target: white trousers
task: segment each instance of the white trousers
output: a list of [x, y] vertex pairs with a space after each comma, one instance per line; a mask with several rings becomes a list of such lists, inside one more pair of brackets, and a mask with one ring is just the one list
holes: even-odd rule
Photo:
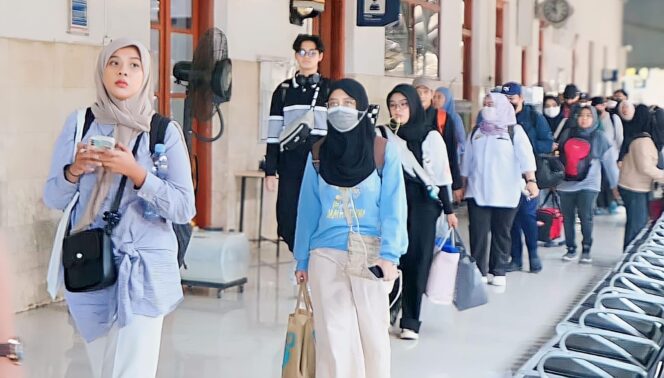
[[346, 252], [332, 249], [318, 249], [311, 252], [308, 274], [313, 308], [316, 352], [316, 378], [389, 378], [391, 357], [389, 333], [389, 318], [388, 297], [383, 281], [374, 280], [347, 275], [344, 268], [349, 256]]
[[163, 316], [154, 318], [145, 316], [134, 315], [132, 322], [123, 328], [114, 325], [106, 336], [98, 338], [90, 343], [85, 343], [94, 378], [155, 378], [157, 370], [163, 321]]

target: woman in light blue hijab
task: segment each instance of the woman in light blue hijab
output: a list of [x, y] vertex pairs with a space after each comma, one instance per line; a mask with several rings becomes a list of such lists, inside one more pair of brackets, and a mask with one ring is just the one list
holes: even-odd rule
[[464, 147], [466, 135], [462, 117], [455, 111], [455, 100], [452, 91], [446, 87], [438, 87], [434, 96], [434, 104], [446, 111], [452, 120], [455, 128], [455, 134], [457, 141], [457, 148], [458, 160], [460, 163], [464, 152]]

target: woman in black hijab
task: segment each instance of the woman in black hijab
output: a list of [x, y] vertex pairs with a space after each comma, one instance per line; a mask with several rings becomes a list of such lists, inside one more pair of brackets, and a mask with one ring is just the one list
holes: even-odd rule
[[369, 104], [365, 90], [357, 81], [345, 79], [331, 84], [328, 102], [328, 135], [312, 147], [312, 153], [306, 165], [299, 200], [294, 249], [294, 255], [297, 262], [296, 277], [300, 283], [309, 282], [313, 307], [316, 350], [316, 377], [390, 377], [390, 344], [386, 314], [389, 310], [387, 291], [393, 286], [398, 273], [396, 265], [407, 248], [407, 206], [401, 163], [395, 146], [376, 136], [373, 122], [368, 115]]
[[[340, 123], [344, 122], [338, 122], [337, 129], [333, 126], [328, 128], [328, 133], [320, 148], [320, 174], [328, 184], [344, 187], [353, 187], [362, 181], [372, 173], [375, 168], [374, 153], [374, 139], [376, 135], [370, 117], [364, 115], [353, 129], [346, 131]], [[366, 112], [369, 105], [366, 93], [360, 83], [351, 79], [344, 79], [333, 83], [330, 89], [330, 93], [338, 89], [346, 93], [348, 97], [348, 105], [354, 100], [357, 111]], [[343, 117], [348, 117], [348, 112], [334, 114], [334, 108], [341, 109], [344, 104], [342, 99], [332, 99], [331, 108], [333, 121]], [[353, 122], [347, 122], [346, 126], [352, 126], [357, 120], [350, 116]]]
[[[664, 135], [663, 124], [658, 123], [658, 115], [661, 121], [663, 114], [655, 113], [654, 122], [629, 124], [629, 131], [630, 135], [625, 137], [625, 143], [629, 143], [625, 149], [622, 158], [622, 166], [620, 171], [619, 190], [626, 209], [626, 219], [624, 241], [623, 247], [626, 248], [647, 224], [648, 220], [650, 194], [653, 182], [664, 184], [664, 172], [661, 168], [661, 152], [664, 145]], [[642, 107], [649, 111], [644, 105], [639, 105], [635, 111], [632, 123], [643, 117]]]
[[[409, 243], [407, 253], [401, 257], [400, 264], [403, 274], [402, 316], [400, 325], [402, 329], [401, 338], [411, 340], [417, 339], [421, 323], [420, 316], [422, 297], [425, 291], [430, 267], [432, 262], [437, 220], [441, 214], [441, 204], [450, 227], [457, 228], [458, 222], [453, 211], [451, 200], [451, 190], [452, 178], [445, 143], [440, 133], [432, 129], [426, 121], [425, 113], [415, 88], [404, 83], [395, 87], [388, 96], [387, 101], [391, 119], [389, 126], [381, 126], [383, 134], [391, 136], [399, 150], [405, 174], [406, 192], [408, 207], [408, 235]], [[428, 177], [424, 179], [413, 171], [414, 164], [421, 166]], [[398, 304], [391, 309], [391, 322], [395, 323], [399, 308]], [[396, 287], [392, 295], [396, 296]]]
[[[552, 133], [555, 135], [559, 127], [563, 127], [562, 123], [564, 119], [561, 109], [560, 103], [557, 97], [549, 95], [545, 95], [543, 102], [543, 114], [550, 128]], [[556, 134], [560, 135], [560, 131]]]
[[642, 104], [635, 106], [630, 101], [623, 101], [619, 103], [617, 113], [622, 123], [624, 136], [619, 156], [618, 161], [622, 161], [624, 155], [628, 152], [629, 146], [635, 137], [636, 137], [641, 133], [650, 131], [650, 113], [648, 107]]

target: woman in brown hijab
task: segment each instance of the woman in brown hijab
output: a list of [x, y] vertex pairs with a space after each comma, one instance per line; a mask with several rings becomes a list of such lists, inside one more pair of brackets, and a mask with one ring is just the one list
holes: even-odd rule
[[[110, 209], [122, 176], [128, 177], [118, 211], [121, 217], [111, 236], [115, 266], [117, 270], [117, 283], [100, 290], [83, 292], [65, 291], [65, 298], [76, 328], [85, 341], [94, 377], [132, 378], [137, 377], [156, 377], [163, 320], [183, 299], [177, 257], [178, 244], [171, 223], [187, 223], [195, 214], [193, 187], [187, 150], [179, 127], [174, 122], [167, 127], [163, 143], [168, 161], [168, 173], [163, 179], [151, 172], [152, 163], [149, 133], [153, 111], [149, 52], [139, 41], [118, 38], [101, 51], [96, 72], [97, 99], [91, 109], [95, 119], [80, 143], [75, 145], [78, 116], [76, 112], [69, 117], [56, 144], [49, 176], [44, 193], [44, 201], [50, 208], [63, 209], [78, 195], [78, 200], [71, 211], [70, 224], [74, 232], [105, 226], [104, 213]], [[88, 141], [93, 136], [114, 137], [116, 147], [105, 151], [90, 147]], [[149, 203], [158, 215], [157, 219], [144, 217], [144, 206]], [[131, 151], [138, 142], [135, 156]]]

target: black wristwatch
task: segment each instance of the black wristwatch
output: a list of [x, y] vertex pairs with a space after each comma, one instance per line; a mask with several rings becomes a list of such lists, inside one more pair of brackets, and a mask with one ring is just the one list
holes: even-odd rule
[[537, 180], [535, 179], [529, 179], [525, 181], [528, 183], [537, 183]]
[[15, 364], [19, 365], [23, 359], [23, 346], [19, 338], [11, 338], [5, 343], [0, 343], [0, 357], [4, 357], [7, 358]]

